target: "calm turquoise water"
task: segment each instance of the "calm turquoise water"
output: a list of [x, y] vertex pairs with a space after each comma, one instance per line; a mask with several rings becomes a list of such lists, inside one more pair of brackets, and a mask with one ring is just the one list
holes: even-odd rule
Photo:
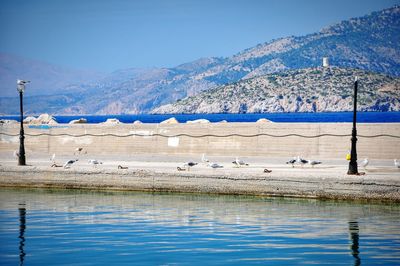
[[366, 204], [327, 201], [245, 197], [174, 194], [114, 193], [68, 191], [24, 190], [2, 190], [0, 192], [0, 265], [16, 265], [20, 263], [27, 265], [251, 265], [268, 265], [272, 264], [289, 265], [361, 265], [400, 265], [400, 205]]

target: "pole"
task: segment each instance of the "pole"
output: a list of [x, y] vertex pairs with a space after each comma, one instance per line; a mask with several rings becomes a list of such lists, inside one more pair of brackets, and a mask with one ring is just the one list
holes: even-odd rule
[[357, 76], [354, 83], [354, 87], [353, 106], [353, 126], [352, 130], [351, 147], [351, 158], [349, 164], [348, 175], [358, 175], [357, 154], [356, 148], [357, 136], [356, 124], [357, 114], [357, 95], [358, 83]]
[[25, 151], [24, 144], [24, 137], [23, 118], [23, 91], [19, 91], [20, 101], [20, 141], [19, 156], [18, 161], [18, 165], [22, 166], [26, 165]]
[[19, 248], [20, 254], [19, 253], [20, 261], [20, 265], [23, 265], [24, 263], [24, 259], [26, 255], [25, 250], [24, 252], [25, 240], [26, 221], [26, 209], [24, 205], [19, 208], [19, 218], [20, 224], [19, 237], [18, 237], [20, 240], [19, 244]]

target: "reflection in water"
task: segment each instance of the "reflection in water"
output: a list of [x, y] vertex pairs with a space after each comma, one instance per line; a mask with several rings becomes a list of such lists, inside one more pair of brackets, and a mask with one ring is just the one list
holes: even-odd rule
[[354, 265], [357, 266], [361, 265], [361, 260], [359, 256], [359, 229], [358, 222], [356, 221], [349, 221], [349, 227], [350, 237], [352, 242], [351, 245], [351, 249], [352, 255], [354, 258]]
[[400, 206], [396, 204], [370, 204], [346, 202], [236, 196], [217, 196], [188, 194], [122, 193], [77, 191], [0, 189], [0, 265], [30, 264], [35, 265], [53, 265], [62, 263], [66, 265], [183, 265], [268, 265], [272, 264], [289, 265], [315, 265], [328, 264], [361, 265], [360, 245], [362, 240], [362, 264], [375, 264], [400, 265], [399, 245], [400, 241]]
[[25, 239], [24, 235], [26, 227], [26, 213], [25, 204], [20, 204], [21, 207], [17, 210], [19, 210], [19, 217], [20, 225], [19, 230], [19, 238], [20, 240], [19, 245], [19, 249], [20, 253], [19, 255], [20, 261], [20, 265], [23, 265], [25, 256], [26, 255], [24, 251]]

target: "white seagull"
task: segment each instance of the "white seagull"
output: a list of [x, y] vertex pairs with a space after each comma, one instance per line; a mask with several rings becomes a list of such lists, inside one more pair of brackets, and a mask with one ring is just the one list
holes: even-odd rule
[[189, 172], [190, 171], [190, 167], [192, 167], [198, 164], [198, 163], [191, 161], [188, 162], [184, 164], [184, 168], [188, 167], [187, 168]]
[[203, 152], [201, 160], [203, 164], [204, 163], [208, 163], [209, 161], [206, 157], [204, 153]]
[[300, 158], [300, 156], [297, 156], [296, 162], [301, 164], [302, 166], [302, 168], [305, 164], [309, 163], [309, 161], [304, 159]]
[[219, 163], [209, 163], [208, 166], [214, 169], [219, 168], [223, 168], [223, 166], [218, 164]]
[[308, 162], [310, 163], [309, 164], [313, 167], [316, 165], [321, 164], [323, 163], [321, 161], [317, 161], [313, 160]]
[[95, 159], [91, 159], [87, 162], [90, 164], [94, 166], [95, 167], [97, 167], [97, 165], [102, 164], [104, 164], [102, 162]]
[[248, 166], [250, 164], [243, 162], [245, 161], [241, 160], [237, 157], [236, 157], [235, 161], [231, 162], [234, 164], [238, 167], [244, 166]]
[[291, 164], [293, 169], [294, 167], [294, 165], [296, 162], [297, 161], [296, 158], [292, 158], [294, 159], [288, 161], [288, 162], [285, 163], [287, 164]]
[[54, 152], [52, 156], [50, 159], [51, 163], [52, 161], [51, 167], [62, 167], [62, 165], [58, 165], [55, 161], [55, 156], [56, 156]]
[[365, 170], [367, 166], [368, 166], [369, 162], [368, 158], [365, 158], [361, 163], [361, 165]]
[[18, 151], [16, 150], [14, 150], [13, 154], [14, 158], [18, 159], [20, 155]]
[[396, 159], [394, 159], [394, 164], [396, 168], [400, 168], [400, 162]]
[[70, 160], [68, 161], [63, 165], [64, 169], [69, 169], [73, 163], [74, 163], [79, 160], [77, 159], [73, 160]]

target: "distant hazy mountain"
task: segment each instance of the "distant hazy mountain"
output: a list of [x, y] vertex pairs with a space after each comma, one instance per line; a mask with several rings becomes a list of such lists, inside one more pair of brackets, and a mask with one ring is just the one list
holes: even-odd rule
[[152, 112], [157, 113], [253, 113], [276, 112], [312, 112], [351, 111], [353, 107], [353, 85], [355, 76], [359, 77], [358, 110], [369, 111], [400, 111], [400, 78], [394, 78], [386, 75], [373, 73], [360, 70], [332, 67], [326, 68], [320, 67], [285, 71], [244, 80], [212, 89], [195, 96], [186, 98], [175, 103], [159, 107]]
[[27, 86], [26, 95], [42, 95], [59, 93], [61, 88], [64, 93], [66, 88], [66, 87], [72, 84], [80, 84], [89, 82], [101, 78], [104, 74], [91, 71], [75, 70], [53, 65], [45, 62], [23, 58], [18, 56], [0, 53], [0, 97], [15, 96], [16, 94], [16, 80], [19, 79], [31, 80], [32, 82]]
[[[33, 113], [52, 112], [59, 114], [105, 114], [138, 113], [148, 112], [156, 108], [222, 85], [267, 74], [293, 69], [313, 68], [322, 65], [322, 57], [328, 57], [331, 65], [339, 67], [354, 68], [395, 76], [400, 76], [400, 7], [395, 7], [372, 13], [366, 16], [345, 21], [326, 28], [316, 33], [300, 37], [287, 37], [260, 44], [255, 47], [247, 49], [231, 57], [225, 58], [204, 58], [172, 68], [154, 69], [129, 69], [115, 72], [103, 79], [93, 82], [67, 87], [77, 93], [63, 93], [56, 96], [27, 99], [28, 110]], [[11, 100], [0, 99], [0, 113], [17, 113], [18, 110]]]

